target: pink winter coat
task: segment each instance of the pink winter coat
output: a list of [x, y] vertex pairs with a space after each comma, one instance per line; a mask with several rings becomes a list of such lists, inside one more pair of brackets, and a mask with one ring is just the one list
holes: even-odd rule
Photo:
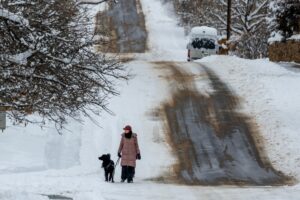
[[137, 134], [133, 133], [132, 134], [131, 138], [127, 138], [125, 137], [125, 133], [123, 133], [121, 139], [119, 148], [118, 153], [121, 153], [122, 157], [121, 158], [121, 166], [130, 166], [135, 167], [136, 165], [136, 155], [140, 153], [137, 136]]

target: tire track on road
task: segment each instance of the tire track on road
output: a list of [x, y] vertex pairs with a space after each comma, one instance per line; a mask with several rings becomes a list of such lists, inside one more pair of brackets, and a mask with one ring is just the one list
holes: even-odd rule
[[[109, 9], [106, 11], [97, 15], [97, 26], [100, 27], [96, 29], [96, 34], [104, 35], [109, 34], [108, 36], [110, 39], [105, 46], [109, 46], [109, 49], [98, 49], [101, 51], [105, 51], [111, 53], [144, 53], [147, 48], [147, 33], [145, 25], [145, 21], [141, 6], [139, 0], [118, 0], [119, 3], [109, 2]], [[103, 29], [105, 30], [105, 33], [102, 33]]]
[[[251, 119], [247, 116], [238, 112], [239, 104], [239, 99], [235, 96], [221, 79], [209, 68], [193, 63], [189, 64], [168, 62], [157, 62], [156, 65], [162, 70], [167, 70], [170, 74], [165, 78], [169, 81], [173, 95], [169, 102], [163, 104], [161, 109], [161, 116], [166, 123], [166, 129], [169, 137], [169, 141], [178, 159], [178, 164], [175, 168], [176, 175], [176, 179], [185, 184], [218, 185], [224, 184], [245, 185], [280, 185], [286, 183], [291, 180], [280, 172], [274, 169], [264, 154], [263, 149], [260, 149], [255, 137], [259, 137], [259, 133]], [[190, 74], [184, 71], [180, 65], [194, 65], [191, 67], [199, 67], [199, 76], [206, 77], [209, 81], [212, 88], [213, 92], [208, 95], [201, 94], [201, 91], [197, 91], [195, 79], [196, 74]]]

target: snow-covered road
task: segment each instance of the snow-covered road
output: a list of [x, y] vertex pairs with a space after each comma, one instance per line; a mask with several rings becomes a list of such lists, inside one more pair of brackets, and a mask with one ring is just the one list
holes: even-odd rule
[[[164, 126], [155, 115], [158, 106], [171, 96], [169, 84], [165, 81], [165, 77], [169, 73], [162, 73], [156, 64], [143, 61], [135, 61], [128, 64], [136, 76], [126, 85], [121, 86], [121, 96], [112, 99], [110, 107], [114, 115], [104, 114], [97, 119], [103, 128], [98, 127], [87, 119], [83, 125], [71, 121], [68, 127], [72, 132], [66, 131], [63, 136], [56, 135], [54, 130], [50, 128], [40, 130], [36, 127], [17, 128], [11, 127], [0, 137], [2, 142], [0, 154], [1, 158], [0, 185], [0, 199], [17, 199], [23, 200], [48, 199], [45, 195], [61, 195], [79, 200], [108, 199], [184, 199], [232, 199], [256, 199], [260, 200], [271, 199], [299, 199], [300, 186], [266, 187], [236, 187], [220, 186], [216, 187], [194, 186], [183, 186], [169, 183], [165, 184], [149, 180], [173, 172], [170, 168], [176, 161], [168, 144], [164, 132]], [[111, 153], [115, 161], [116, 151], [119, 141], [122, 128], [126, 123], [131, 123], [139, 137], [142, 154], [142, 160], [138, 162], [135, 183], [131, 185], [118, 183], [114, 184], [105, 183], [103, 173], [96, 157], [102, 153]], [[290, 131], [286, 134], [276, 135], [279, 131], [269, 130], [274, 124], [266, 124], [265, 128], [268, 132], [262, 131], [265, 138], [271, 140], [270, 147], [274, 151], [270, 158], [272, 162], [277, 162], [277, 168], [294, 174], [300, 172], [296, 159], [298, 155], [295, 151], [299, 151], [297, 146], [298, 141], [297, 136]], [[197, 78], [197, 88], [210, 93], [211, 89], [206, 79]], [[221, 62], [228, 68], [232, 63], [249, 64], [247, 60], [235, 58], [223, 58], [226, 62]], [[287, 150], [278, 149], [278, 146], [272, 147], [274, 136], [278, 143], [289, 140], [290, 145]], [[292, 76], [292, 72], [288, 73], [278, 67], [277, 72], [273, 71], [272, 75], [282, 76], [292, 80], [297, 78]], [[204, 63], [218, 64], [219, 57], [206, 59]], [[280, 159], [276, 157], [290, 150], [292, 154], [288, 157]], [[236, 82], [232, 73], [230, 82], [229, 77], [225, 80], [235, 86]], [[239, 86], [246, 90], [254, 86], [247, 84]], [[268, 84], [263, 89], [259, 88], [259, 92], [268, 91], [268, 87], [273, 87]], [[272, 112], [277, 113], [275, 110], [265, 107], [265, 112]], [[297, 130], [297, 125], [293, 123], [295, 127], [289, 125], [288, 129]], [[120, 167], [116, 173], [116, 181], [120, 176]], [[220, 68], [219, 75], [223, 71], [227, 72], [226, 68]], [[252, 77], [257, 72], [253, 68]], [[255, 97], [248, 97], [249, 101]], [[273, 102], [277, 99], [275, 98], [269, 101]], [[290, 169], [285, 170], [288, 164]], [[12, 141], [18, 141], [15, 145]], [[230, 68], [231, 72], [236, 69]]]
[[[128, 84], [118, 85], [122, 95], [112, 98], [109, 107], [114, 115], [104, 113], [95, 119], [101, 127], [82, 116], [84, 123], [80, 124], [71, 120], [63, 135], [58, 135], [51, 124], [42, 129], [33, 125], [29, 125], [25, 127], [16, 127], [11, 124], [5, 132], [0, 135], [0, 200], [34, 200], [47, 199], [53, 195], [60, 195], [77, 200], [86, 200], [153, 199], [224, 200], [300, 200], [300, 185], [274, 187], [202, 186], [185, 186], [163, 181], [163, 177], [170, 177], [174, 173], [173, 165], [177, 163], [177, 159], [170, 146], [165, 131], [165, 124], [157, 114], [157, 111], [163, 103], [169, 102], [172, 96], [172, 88], [170, 82], [168, 69], [162, 70], [154, 62], [161, 61], [184, 62], [186, 58], [185, 46], [186, 42], [183, 29], [177, 26], [177, 21], [168, 5], [163, 5], [160, 0], [141, 0], [142, 9], [145, 14], [149, 51], [143, 54], [136, 55], [136, 60], [126, 64], [135, 76]], [[227, 56], [212, 56], [198, 61], [213, 71], [241, 100], [241, 108], [237, 111], [248, 115], [254, 119], [263, 139], [262, 143], [266, 149], [268, 158], [275, 168], [300, 180], [300, 136], [298, 132], [300, 128], [299, 120], [300, 116], [300, 79], [298, 73], [284, 68], [267, 60], [248, 60]], [[101, 154], [110, 152], [115, 161], [122, 127], [127, 124], [131, 124], [138, 135], [143, 159], [137, 165], [135, 183], [131, 184], [115, 184], [105, 183], [103, 173], [97, 158]], [[184, 69], [195, 75], [196, 88], [204, 94], [214, 92], [207, 77], [196, 76], [200, 70], [182, 65]], [[120, 168], [116, 170], [116, 181], [120, 176]]]
[[[158, 62], [158, 64], [163, 71], [167, 71], [166, 78], [170, 84], [172, 92], [172, 96], [168, 102], [164, 103], [161, 110], [162, 120], [166, 119], [166, 132], [169, 136], [171, 145], [178, 158], [177, 179], [189, 184], [215, 185], [224, 184], [277, 185], [285, 182], [284, 175], [277, 172], [263, 156], [265, 153], [262, 147], [257, 142], [261, 135], [253, 123], [250, 117], [240, 112], [240, 102], [238, 97], [234, 95], [227, 85], [217, 76], [213, 70], [200, 63], [170, 62]], [[211, 87], [209, 93], [205, 88]], [[202, 81], [202, 87], [198, 86]]]

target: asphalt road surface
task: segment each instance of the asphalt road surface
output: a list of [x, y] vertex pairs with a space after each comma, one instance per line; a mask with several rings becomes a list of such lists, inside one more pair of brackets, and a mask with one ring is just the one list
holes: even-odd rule
[[[163, 69], [168, 69], [169, 73], [168, 80], [170, 80], [173, 96], [171, 100], [163, 105], [163, 114], [166, 119], [171, 145], [178, 158], [178, 167], [175, 169], [179, 180], [187, 184], [216, 185], [224, 184], [251, 185], [281, 185], [286, 179], [284, 175], [274, 169], [268, 161], [264, 158], [262, 149], [259, 151], [254, 138], [258, 136], [258, 132], [252, 124], [250, 118], [237, 112], [239, 105], [239, 100], [212, 70], [195, 63], [182, 63], [162, 62], [157, 64]], [[196, 89], [194, 75], [185, 72], [183, 65], [195, 65], [191, 67], [199, 68], [199, 76], [207, 77], [214, 92], [208, 96], [203, 94]]]
[[135, 0], [118, 0], [118, 4], [112, 3], [110, 4], [110, 8], [107, 14], [111, 20], [111, 28], [116, 32], [117, 38], [116, 42], [117, 44], [117, 53], [141, 53], [145, 52], [147, 44], [147, 33], [145, 29], [145, 25], [144, 16], [141, 10], [139, 3]]

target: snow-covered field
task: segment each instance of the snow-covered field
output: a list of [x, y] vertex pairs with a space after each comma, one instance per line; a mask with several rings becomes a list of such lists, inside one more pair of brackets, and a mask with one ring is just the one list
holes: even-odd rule
[[[49, 199], [46, 195], [61, 195], [78, 200], [125, 199], [182, 199], [197, 200], [201, 199], [212, 200], [216, 199], [275, 200], [293, 200], [300, 199], [300, 185], [276, 187], [233, 187], [221, 186], [217, 187], [185, 186], [152, 182], [150, 179], [169, 172], [169, 167], [176, 161], [171, 152], [170, 148], [166, 142], [162, 123], [152, 116], [152, 112], [163, 102], [169, 98], [169, 86], [164, 80], [160, 78], [162, 71], [157, 70], [150, 61], [186, 61], [186, 40], [183, 29], [177, 26], [176, 18], [171, 13], [168, 6], [162, 5], [160, 0], [140, 0], [146, 20], [146, 26], [149, 33], [149, 52], [136, 56], [136, 60], [127, 64], [135, 76], [128, 84], [120, 85], [121, 96], [112, 98], [109, 107], [112, 111], [113, 115], [106, 113], [94, 118], [101, 127], [83, 117], [83, 124], [71, 120], [63, 135], [58, 135], [51, 123], [42, 129], [34, 125], [19, 127], [10, 124], [5, 132], [0, 135], [0, 199], [19, 200], [30, 200]], [[300, 79], [298, 71], [292, 71], [265, 60], [248, 60], [227, 56], [212, 56], [198, 61], [213, 70], [242, 99], [243, 111], [255, 119], [265, 140], [265, 146], [268, 155], [275, 168], [281, 170], [287, 174], [300, 179], [300, 135], [298, 131], [300, 127]], [[135, 180], [135, 184], [105, 183], [103, 173], [97, 158], [101, 154], [110, 153], [115, 161], [122, 127], [127, 124], [131, 124], [138, 135], [141, 150], [142, 160], [138, 161]], [[209, 90], [208, 81], [199, 79], [199, 89], [203, 88]], [[120, 168], [116, 169], [116, 181], [120, 176]], [[191, 73], [197, 73], [197, 70], [187, 69]]]

